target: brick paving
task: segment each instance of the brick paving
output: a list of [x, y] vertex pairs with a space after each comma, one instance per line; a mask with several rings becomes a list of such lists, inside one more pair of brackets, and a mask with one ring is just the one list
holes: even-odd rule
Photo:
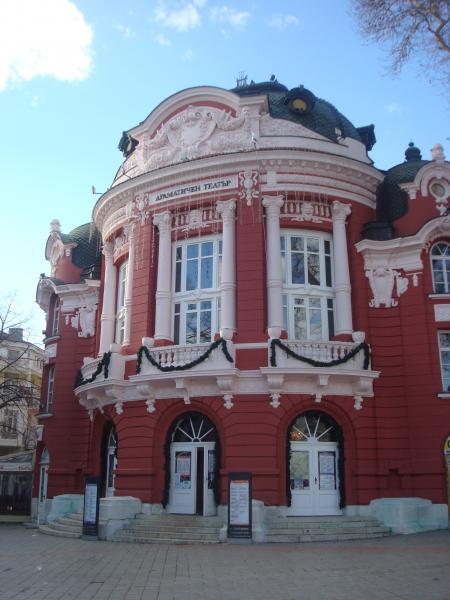
[[298, 545], [255, 545], [181, 546], [124, 544], [109, 542], [93, 542], [47, 536], [21, 526], [0, 524], [0, 600], [269, 600], [450, 600], [450, 530], [380, 539], [340, 543], [318, 543]]

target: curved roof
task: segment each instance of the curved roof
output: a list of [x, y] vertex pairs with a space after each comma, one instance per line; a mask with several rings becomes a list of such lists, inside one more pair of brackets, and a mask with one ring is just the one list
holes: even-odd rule
[[[311, 92], [302, 87], [296, 87], [289, 91], [287, 87], [277, 81], [277, 80], [258, 83], [251, 82], [247, 85], [239, 86], [229, 90], [240, 96], [246, 96], [262, 94], [267, 94], [270, 114], [273, 118], [289, 120], [299, 124], [334, 141], [339, 137], [347, 137], [366, 143], [355, 126], [329, 102], [317, 97]], [[311, 109], [304, 113], [295, 112], [289, 108], [288, 99], [297, 90], [302, 90], [314, 99], [314, 103]]]
[[[101, 237], [94, 223], [90, 222], [74, 228], [69, 234], [60, 233], [61, 239], [64, 243], [76, 242], [77, 246], [72, 250], [72, 259], [74, 264], [85, 271], [85, 277], [89, 276], [95, 278], [99, 274], [101, 263]], [[84, 277], [82, 272], [81, 277]]]

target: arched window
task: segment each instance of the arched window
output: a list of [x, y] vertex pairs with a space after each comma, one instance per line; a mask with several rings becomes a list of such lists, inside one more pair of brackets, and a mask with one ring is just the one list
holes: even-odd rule
[[217, 432], [213, 423], [205, 416], [199, 413], [188, 413], [179, 419], [174, 428], [171, 440], [173, 442], [187, 442], [194, 443], [211, 442], [217, 440]]
[[303, 414], [297, 418], [290, 428], [289, 437], [291, 441], [300, 442], [316, 441], [317, 442], [336, 442], [336, 426], [333, 420], [323, 413], [311, 411]]
[[434, 243], [430, 253], [433, 279], [433, 289], [434, 293], [439, 294], [450, 293], [450, 244], [443, 242]]

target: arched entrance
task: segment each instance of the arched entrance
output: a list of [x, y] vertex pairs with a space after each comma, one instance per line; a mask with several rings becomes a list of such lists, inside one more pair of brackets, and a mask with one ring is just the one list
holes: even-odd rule
[[169, 433], [170, 451], [170, 482], [168, 511], [172, 513], [187, 514], [194, 514], [208, 516], [216, 514], [215, 489], [217, 470], [216, 466], [218, 438], [217, 431], [213, 423], [204, 414], [191, 412], [185, 414], [174, 423]]
[[296, 418], [288, 430], [289, 472], [289, 480], [291, 500], [289, 511], [290, 515], [306, 516], [311, 515], [341, 515], [340, 502], [338, 463], [341, 449], [338, 441], [341, 437], [339, 427], [332, 418], [322, 412], [314, 411], [308, 411]]
[[39, 477], [39, 490], [38, 503], [37, 518], [38, 524], [46, 522], [46, 502], [47, 498], [48, 478], [48, 473], [50, 462], [50, 455], [48, 449], [44, 448], [41, 455]]

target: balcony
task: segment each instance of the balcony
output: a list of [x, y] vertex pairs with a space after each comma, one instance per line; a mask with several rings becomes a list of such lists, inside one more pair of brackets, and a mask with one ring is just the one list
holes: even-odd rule
[[362, 341], [355, 343], [330, 341], [326, 342], [270, 340], [268, 347], [268, 366], [260, 369], [267, 380], [272, 406], [279, 407], [281, 394], [292, 393], [313, 395], [317, 403], [321, 402], [323, 396], [352, 396], [354, 400], [354, 408], [358, 410], [362, 408], [363, 397], [373, 397], [373, 380], [379, 376], [379, 372], [371, 371], [370, 358], [370, 348], [363, 340], [363, 336], [354, 335]]
[[233, 405], [233, 388], [237, 373], [235, 366], [235, 350], [234, 345], [231, 341], [219, 340], [210, 344], [201, 344], [181, 346], [152, 347], [144, 346], [138, 356], [138, 374], [130, 377], [130, 381], [136, 384], [138, 394], [147, 399], [147, 406], [150, 413], [154, 410], [154, 403], [157, 398], [171, 398], [180, 397], [189, 405], [191, 396], [216, 395], [223, 395], [225, 406], [230, 409]]
[[[78, 377], [75, 392], [79, 398], [80, 404], [88, 410], [91, 418], [95, 409], [103, 410], [104, 406], [113, 404], [118, 415], [123, 412], [124, 401], [145, 400], [148, 412], [154, 412], [156, 399], [181, 398], [187, 405], [191, 402], [190, 398], [194, 396], [213, 396], [222, 395], [227, 408], [233, 407], [233, 390], [237, 372], [235, 365], [235, 350], [232, 341], [219, 340], [210, 344], [178, 346], [154, 347], [147, 345], [142, 346], [137, 356], [126, 357], [120, 354], [120, 346], [111, 344], [111, 352], [99, 358], [86, 357]], [[124, 380], [126, 359], [135, 361], [137, 357], [137, 373]]]

